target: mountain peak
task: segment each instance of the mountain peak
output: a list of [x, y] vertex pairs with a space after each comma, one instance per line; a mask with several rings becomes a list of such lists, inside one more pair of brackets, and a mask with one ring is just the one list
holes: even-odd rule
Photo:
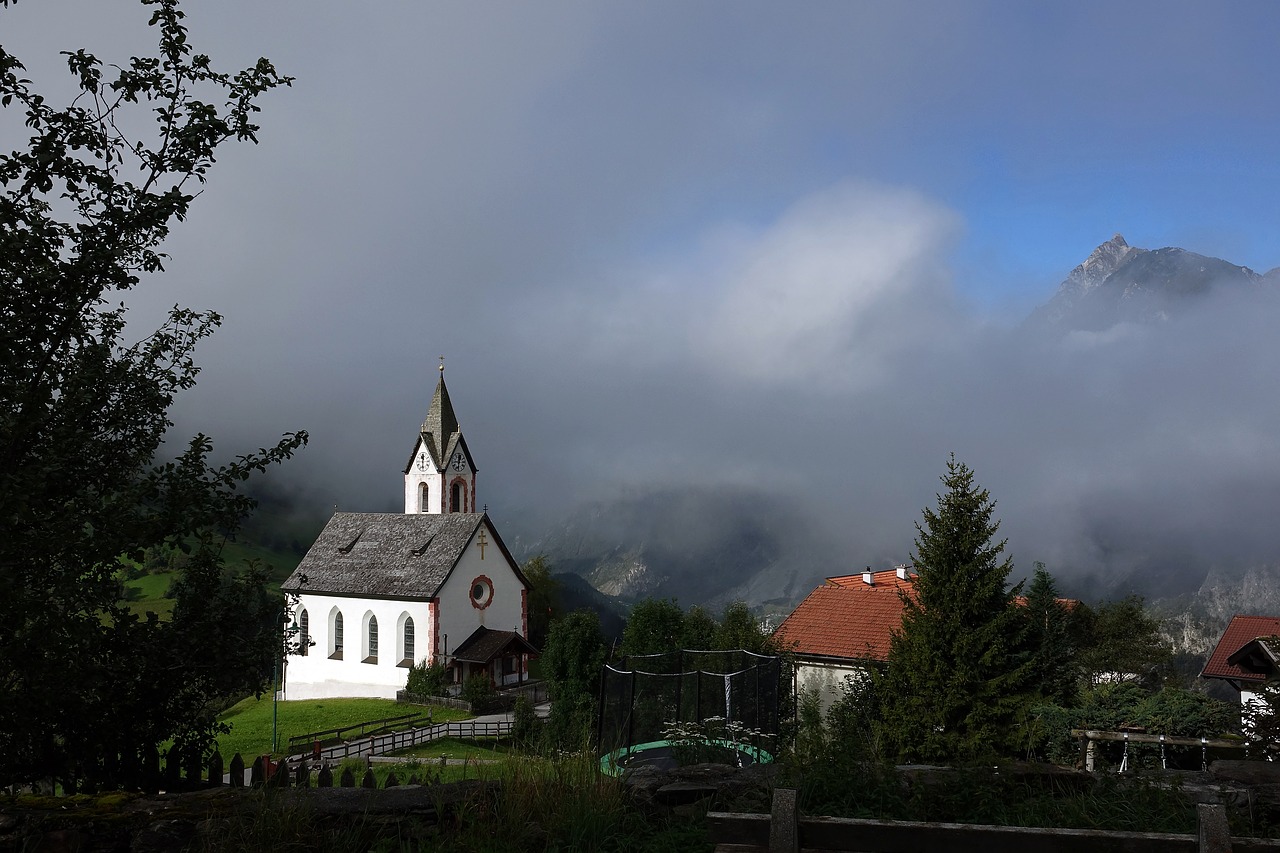
[[1174, 247], [1150, 250], [1133, 247], [1118, 233], [1095, 249], [1085, 261], [1073, 269], [1052, 299], [1033, 314], [1035, 319], [1082, 329], [1105, 328], [1123, 320], [1143, 321], [1170, 316], [1179, 300], [1207, 293], [1217, 285], [1232, 286], [1256, 284], [1264, 279], [1250, 269]]

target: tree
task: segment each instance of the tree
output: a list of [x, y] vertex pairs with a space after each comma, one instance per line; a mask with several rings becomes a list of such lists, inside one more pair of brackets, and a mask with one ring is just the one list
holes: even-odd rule
[[1086, 684], [1093, 685], [1106, 682], [1135, 682], [1153, 690], [1172, 673], [1173, 648], [1161, 635], [1161, 620], [1147, 613], [1141, 596], [1132, 595], [1122, 599], [1102, 603], [1096, 609], [1081, 605], [1072, 622], [1079, 648], [1079, 662]]
[[1055, 583], [1043, 563], [1036, 562], [1031, 584], [1026, 595], [1027, 638], [1031, 659], [1031, 686], [1041, 699], [1065, 707], [1074, 705], [1079, 684], [1078, 671], [1075, 664], [1075, 651], [1070, 634], [1070, 613], [1059, 599]]
[[715, 644], [719, 625], [713, 615], [700, 605], [692, 605], [684, 615], [682, 621], [680, 645], [685, 649], [705, 650], [719, 648]]
[[537, 648], [541, 648], [546, 642], [551, 622], [559, 613], [558, 592], [560, 583], [552, 576], [550, 564], [545, 555], [538, 555], [526, 561], [522, 568], [522, 572], [530, 585], [527, 604], [529, 642]]
[[[266, 686], [281, 650], [281, 602], [265, 594], [265, 574], [255, 566], [229, 575], [221, 566], [220, 547], [254, 503], [240, 489], [246, 478], [289, 456], [307, 441], [304, 432], [220, 466], [211, 463], [212, 441], [198, 434], [175, 459], [159, 459], [172, 400], [195, 383], [194, 346], [218, 326], [219, 316], [175, 307], [162, 327], [132, 344], [126, 339], [124, 293], [164, 268], [160, 246], [173, 222], [183, 220], [220, 147], [227, 141], [256, 141], [258, 96], [289, 81], [264, 60], [234, 75], [214, 71], [209, 58], [192, 52], [177, 0], [145, 0], [158, 36], [159, 54], [110, 67], [83, 50], [65, 54], [80, 95], [69, 107], [54, 108], [21, 77], [22, 62], [0, 46], [0, 107], [23, 111], [29, 136], [26, 146], [0, 159], [0, 525], [0, 785], [52, 776], [64, 781], [127, 782], [148, 752], [168, 739], [183, 750], [206, 750], [215, 729], [214, 714], [225, 697]], [[150, 547], [187, 553], [171, 621], [135, 618], [117, 602], [116, 575], [127, 561], [140, 562]]]
[[1022, 644], [1026, 620], [1015, 610], [1014, 599], [1021, 585], [1011, 590], [1005, 585], [1013, 564], [1001, 555], [1006, 541], [992, 541], [999, 527], [988, 491], [975, 485], [973, 471], [952, 456], [941, 479], [947, 491], [938, 495], [937, 508], [923, 510], [924, 524], [918, 524], [913, 558], [917, 571], [914, 596], [902, 593], [904, 611], [901, 631], [893, 633], [886, 670], [876, 674], [875, 692], [882, 704], [881, 726], [887, 741], [902, 758], [928, 761], [967, 760], [1005, 751], [1014, 740], [1012, 726], [1027, 697], [1028, 665], [1016, 654]]
[[760, 621], [751, 612], [745, 601], [737, 600], [729, 604], [723, 613], [715, 635], [715, 649], [742, 649], [756, 654], [771, 655], [778, 653], [777, 645], [772, 636], [765, 631]]
[[674, 599], [645, 599], [634, 605], [628, 617], [622, 638], [621, 653], [627, 656], [654, 654], [678, 650], [682, 647], [685, 635], [684, 614]]
[[546, 729], [549, 738], [556, 747], [578, 747], [588, 738], [600, 687], [601, 670], [605, 661], [606, 653], [598, 615], [589, 609], [575, 610], [553, 622], [540, 660], [541, 670], [548, 684], [552, 701], [552, 706]]

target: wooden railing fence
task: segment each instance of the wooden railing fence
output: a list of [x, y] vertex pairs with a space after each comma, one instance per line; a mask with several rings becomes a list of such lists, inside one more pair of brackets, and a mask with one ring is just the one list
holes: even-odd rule
[[374, 756], [409, 748], [447, 737], [462, 738], [497, 737], [506, 736], [512, 734], [512, 722], [508, 720], [492, 721], [467, 720], [441, 723], [405, 730], [376, 735], [310, 750], [303, 755], [296, 755], [296, 759], [307, 758], [313, 761], [335, 761], [351, 757]]
[[420, 723], [430, 723], [431, 719], [428, 713], [417, 712], [409, 714], [359, 723], [344, 727], [308, 733], [301, 735], [289, 737], [287, 753], [294, 754], [311, 749], [315, 742], [319, 742], [323, 745], [336, 743], [346, 739], [344, 735], [355, 731], [357, 737], [383, 733], [392, 729], [410, 728]]
[[1198, 804], [1198, 835], [1044, 828], [1033, 828], [799, 816], [795, 789], [775, 789], [772, 815], [711, 812], [707, 815], [708, 830], [717, 853], [799, 853], [803, 850], [858, 851], [865, 853], [914, 853], [918, 851], [945, 851], [957, 853], [1131, 853], [1280, 853], [1280, 841], [1230, 837], [1224, 806]]

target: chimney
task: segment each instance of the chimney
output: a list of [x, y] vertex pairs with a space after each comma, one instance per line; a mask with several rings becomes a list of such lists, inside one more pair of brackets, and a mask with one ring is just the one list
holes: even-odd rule
[[896, 566], [896, 575], [899, 580], [909, 580], [909, 573], [908, 566], [904, 564]]
[[874, 586], [874, 575], [869, 565], [862, 574], [863, 582], [870, 586]]

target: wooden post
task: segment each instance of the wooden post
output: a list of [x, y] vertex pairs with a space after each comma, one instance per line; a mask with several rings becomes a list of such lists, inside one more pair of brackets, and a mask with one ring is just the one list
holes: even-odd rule
[[289, 786], [289, 771], [288, 762], [283, 760], [276, 765], [275, 772], [270, 781], [271, 786], [284, 788]]
[[361, 787], [369, 789], [376, 789], [376, 779], [370, 765], [367, 769], [361, 781]]
[[295, 787], [310, 788], [310, 765], [304, 760], [298, 764], [293, 778]]
[[1232, 843], [1224, 806], [1220, 804], [1197, 804], [1198, 830], [1198, 853], [1232, 853]]
[[383, 788], [389, 788], [399, 786], [399, 781], [397, 776], [394, 771], [393, 771], [388, 774]]
[[215, 748], [215, 751], [210, 759], [208, 769], [208, 779], [210, 786], [221, 786], [223, 783], [223, 760], [221, 754]]
[[234, 754], [229, 766], [230, 784], [233, 787], [244, 787], [244, 762], [241, 754], [238, 752]]
[[354, 775], [350, 767], [344, 768], [340, 776], [340, 787], [345, 788], [351, 788], [355, 787], [355, 780]]
[[317, 776], [317, 786], [321, 788], [329, 788], [333, 786], [333, 774], [328, 764], [323, 764]]
[[254, 786], [259, 786], [264, 784], [266, 780], [266, 776], [265, 761], [263, 756], [259, 755], [255, 759], [251, 768], [250, 782]]
[[798, 805], [796, 788], [775, 788], [773, 793], [772, 812], [770, 827], [769, 853], [799, 853], [798, 827]]

